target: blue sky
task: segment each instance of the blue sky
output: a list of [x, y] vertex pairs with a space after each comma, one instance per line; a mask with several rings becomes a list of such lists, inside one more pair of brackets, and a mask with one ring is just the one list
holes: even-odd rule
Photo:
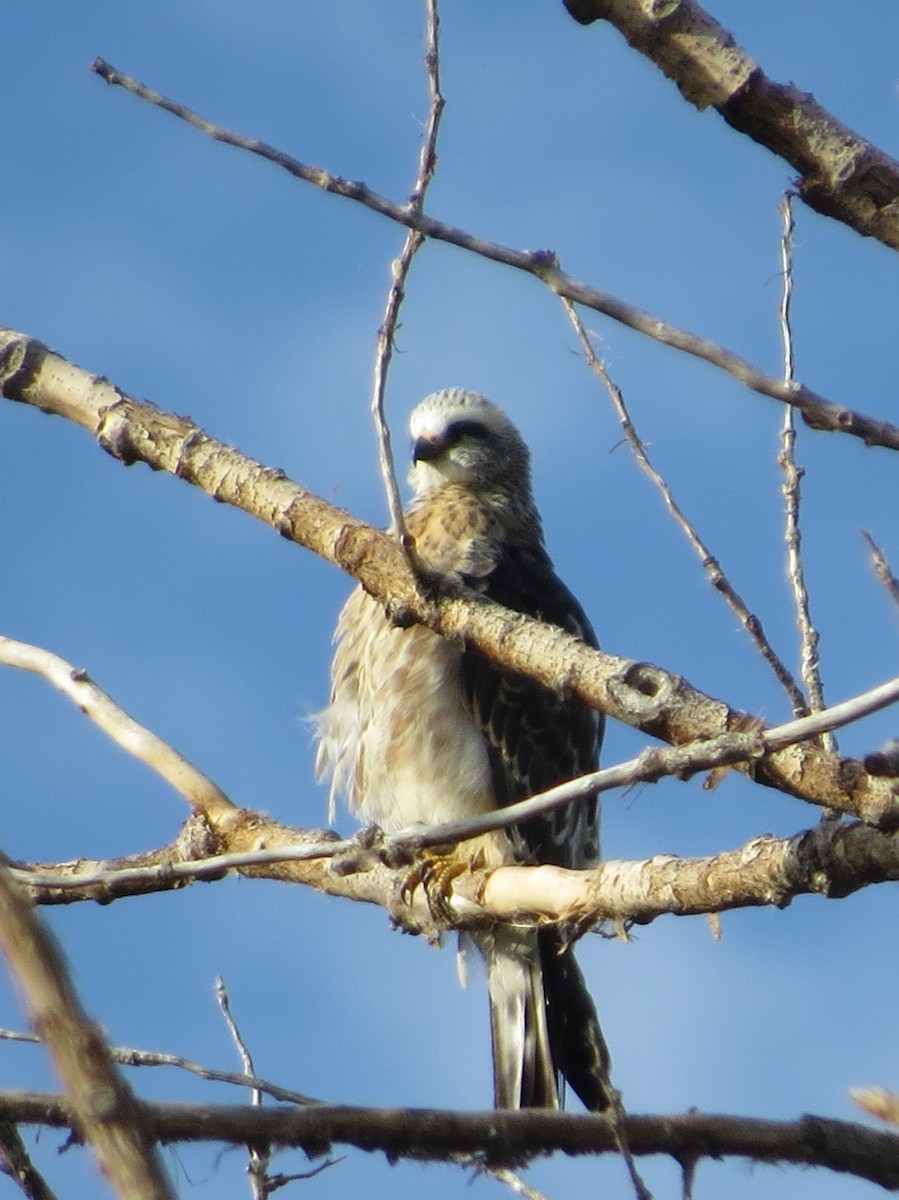
[[[337, 6], [275, 0], [71, 5], [8, 5], [4, 25], [5, 184], [0, 191], [0, 318], [137, 396], [195, 418], [208, 431], [377, 524], [386, 519], [367, 407], [376, 334], [401, 230], [370, 212], [301, 184], [102, 83], [88, 69], [96, 55], [215, 120], [402, 200], [412, 185], [426, 104], [421, 4], [352, 0]], [[7, 402], [0, 417], [0, 632], [45, 646], [84, 668], [126, 708], [215, 777], [236, 802], [302, 826], [326, 822], [326, 795], [314, 784], [307, 716], [326, 701], [330, 632], [349, 583], [337, 571], [178, 481], [114, 463], [78, 429]], [[558, 3], [458, 0], [443, 11], [444, 120], [431, 215], [517, 248], [554, 248], [569, 273], [727, 346], [771, 372], [779, 372], [779, 203], [791, 170], [709, 113], [698, 114], [608, 26], [577, 27]], [[384, 913], [269, 883], [233, 880], [174, 894], [45, 914], [63, 942], [84, 1000], [115, 1041], [238, 1069], [212, 994], [221, 973], [261, 1073], [325, 1100], [483, 1108], [490, 1096], [486, 1004], [479, 982], [459, 990], [452, 955], [391, 931]], [[402, 475], [407, 411], [427, 392], [455, 384], [483, 391], [511, 412], [534, 450], [535, 484], [553, 557], [611, 652], [658, 663], [738, 707], [782, 720], [787, 703], [624, 447], [607, 399], [583, 362], [560, 304], [534, 280], [435, 243], [414, 264], [387, 399]], [[613, 1049], [616, 1082], [636, 1113], [700, 1109], [792, 1118], [808, 1111], [852, 1119], [847, 1088], [865, 1082], [899, 1086], [899, 1053], [892, 1029], [898, 963], [886, 930], [895, 897], [884, 887], [837, 904], [806, 897], [787, 910], [731, 913], [716, 944], [704, 920], [659, 920], [626, 944], [587, 937], [580, 952]], [[777, 447], [780, 408], [717, 372], [589, 313], [585, 315], [659, 467], [790, 666], [796, 665], [796, 634], [784, 569]], [[185, 814], [183, 802], [37, 679], [0, 672], [3, 848], [12, 857], [48, 861], [129, 853], [168, 842]], [[829, 700], [841, 700], [897, 673], [896, 613], [872, 576], [859, 530], [868, 527], [899, 568], [893, 456], [846, 439], [801, 431], [807, 566]], [[896, 421], [895, 254], [797, 205], [795, 324], [798, 377], [835, 400]], [[892, 0], [872, 0], [854, 25], [836, 3], [719, 2], [710, 9], [774, 78], [795, 83], [888, 153], [899, 154], [899, 18]], [[817, 811], [729, 776], [715, 793], [675, 782], [606, 798], [605, 853], [612, 858], [715, 853], [762, 833], [789, 835], [816, 822]], [[387, 1164], [356, 1153], [305, 1187], [309, 1196], [456, 1196], [464, 1182], [457, 1171]], [[242, 1155], [189, 1150], [167, 1158], [184, 1196], [246, 1196]], [[621, 1164], [557, 1161], [534, 1168], [532, 1181], [556, 1198], [603, 1186], [627, 1195]], [[726, 1163], [702, 1166], [696, 1196], [764, 1197], [786, 1186], [784, 1174]], [[96, 1195], [92, 1163], [44, 1135], [35, 1155], [66, 1200]], [[148, 1071], [133, 1079], [143, 1096], [233, 1100], [231, 1091]], [[3, 1086], [53, 1086], [40, 1051], [0, 1047]], [[864, 1197], [870, 1185], [808, 1173], [789, 1174], [792, 1197]], [[862, 754], [896, 732], [891, 713], [842, 734], [844, 753]], [[604, 761], [631, 756], [647, 739], [611, 726]], [[656, 1195], [677, 1194], [673, 1164], [645, 1164]], [[1, 979], [0, 1025], [22, 1027], [21, 1007]], [[497, 1194], [498, 1184], [476, 1179], [472, 1195]]]

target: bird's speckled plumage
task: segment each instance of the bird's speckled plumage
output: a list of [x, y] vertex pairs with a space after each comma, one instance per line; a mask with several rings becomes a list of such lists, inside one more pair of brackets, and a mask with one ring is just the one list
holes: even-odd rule
[[[421, 626], [399, 628], [391, 624], [378, 603], [357, 587], [338, 620], [330, 706], [319, 717], [318, 774], [331, 774], [332, 793], [343, 792], [361, 819], [395, 830], [419, 823], [438, 823], [493, 810], [596, 768], [602, 732], [601, 716], [584, 704], [495, 665], [473, 648], [458, 648]], [[544, 548], [541, 523], [531, 495], [529, 453], [518, 431], [501, 410], [478, 394], [450, 388], [428, 397], [412, 412], [413, 466], [409, 477], [416, 495], [405, 519], [421, 559], [431, 569], [460, 577], [466, 584], [507, 607], [547, 621], [595, 645], [594, 633], [578, 602], [556, 576]], [[507, 927], [472, 938], [487, 964], [493, 1038], [495, 1101], [499, 1107], [557, 1107], [559, 1076], [565, 1077], [590, 1109], [607, 1106], [607, 1056], [593, 1006], [573, 954], [554, 931]], [[460, 845], [453, 853], [469, 862], [477, 852], [489, 863], [526, 862], [585, 868], [598, 860], [598, 816], [595, 802], [578, 802], [512, 830]]]

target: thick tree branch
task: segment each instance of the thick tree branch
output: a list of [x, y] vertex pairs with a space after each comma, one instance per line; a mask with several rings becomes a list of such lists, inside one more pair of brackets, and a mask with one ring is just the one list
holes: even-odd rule
[[[899, 836], [859, 823], [827, 822], [789, 838], [759, 837], [738, 849], [696, 859], [660, 855], [643, 861], [607, 861], [592, 870], [575, 871], [549, 866], [505, 866], [492, 871], [479, 870], [456, 877], [452, 884], [452, 919], [441, 923], [440, 928], [471, 929], [510, 920], [574, 922], [585, 928], [604, 921], [645, 924], [663, 915], [697, 915], [744, 907], [787, 906], [795, 896], [806, 894], [840, 898], [869, 885], [899, 879]], [[152, 866], [141, 856], [93, 863], [85, 860], [56, 864], [16, 864], [15, 877], [36, 903], [55, 904], [90, 900], [108, 902], [119, 897], [168, 890], [202, 879], [220, 878], [228, 871], [305, 885], [327, 894], [380, 905], [408, 931], [432, 935], [439, 931], [421, 887], [409, 899], [403, 895], [410, 868], [384, 866], [383, 858], [397, 857], [395, 843], [373, 839], [368, 831], [347, 842], [321, 832], [292, 828], [246, 810], [238, 810], [213, 834], [222, 852], [211, 858], [185, 855], [186, 838], [155, 852]]]
[[[336, 1143], [384, 1153], [391, 1160], [402, 1158], [433, 1162], [452, 1162], [474, 1155], [490, 1164], [522, 1163], [560, 1151], [570, 1155], [618, 1153], [613, 1122], [602, 1116], [540, 1110], [498, 1111], [479, 1113], [414, 1109], [373, 1109], [326, 1105], [302, 1109], [211, 1106], [170, 1103], [147, 1103], [142, 1106], [149, 1126], [161, 1142], [252, 1142], [298, 1147], [311, 1156], [322, 1156]], [[666, 1154], [682, 1162], [736, 1155], [758, 1162], [814, 1166], [866, 1179], [888, 1190], [899, 1190], [899, 1137], [855, 1124], [808, 1115], [792, 1122], [697, 1113], [662, 1116], [629, 1115], [625, 1120], [626, 1138], [634, 1155]], [[0, 1119], [67, 1129], [71, 1123], [69, 1108], [63, 1099], [48, 1094], [0, 1092]]]
[[796, 381], [788, 382], [766, 373], [728, 349], [675, 326], [563, 272], [554, 253], [550, 251], [528, 252], [514, 249], [482, 239], [419, 212], [412, 204], [400, 205], [371, 191], [362, 183], [337, 176], [316, 165], [304, 163], [263, 142], [233, 132], [210, 121], [177, 102], [166, 98], [100, 59], [95, 60], [93, 70], [109, 83], [117, 85], [183, 120], [214, 139], [255, 154], [281, 167], [294, 177], [358, 203], [429, 238], [451, 244], [537, 277], [561, 297], [589, 307], [655, 340], [702, 359], [727, 372], [754, 391], [800, 409], [806, 422], [816, 429], [852, 434], [869, 444], [899, 449], [899, 426], [848, 409], [829, 400]]
[[894, 249], [899, 249], [899, 163], [831, 116], [808, 92], [770, 80], [756, 62], [736, 44], [733, 36], [692, 0], [676, 0], [662, 5], [645, 0], [564, 0], [567, 9], [582, 25], [603, 19], [614, 25], [634, 47], [674, 81], [686, 100], [701, 110], [713, 106], [729, 124], [781, 157], [799, 172], [795, 187], [807, 205]]
[[[91, 432], [105, 450], [127, 465], [141, 461], [193, 483], [217, 500], [244, 510], [353, 576], [392, 612], [423, 623], [451, 641], [467, 640], [487, 655], [554, 688], [565, 689], [620, 720], [675, 746], [763, 725], [721, 701], [701, 693], [681, 677], [651, 665], [595, 651], [560, 630], [503, 609], [448, 579], [437, 592], [421, 590], [399, 546], [388, 537], [288, 480], [282, 471], [268, 468], [209, 436], [191, 421], [129, 398], [107, 381], [79, 369], [27, 336], [0, 329], [0, 391], [7, 397], [68, 418]], [[745, 768], [755, 781], [876, 824], [892, 825], [899, 820], [899, 809], [892, 781], [868, 775], [859, 761], [839, 758], [805, 742], [763, 755]]]

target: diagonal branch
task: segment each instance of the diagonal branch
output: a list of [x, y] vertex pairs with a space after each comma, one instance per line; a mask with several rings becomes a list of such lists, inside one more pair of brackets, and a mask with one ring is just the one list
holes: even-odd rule
[[[675, 746], [751, 727], [748, 715], [700, 692], [681, 677], [654, 666], [596, 651], [556, 628], [505, 609], [448, 580], [436, 591], [423, 592], [395, 541], [288, 480], [283, 472], [268, 468], [209, 436], [191, 421], [127, 397], [107, 381], [91, 375], [26, 336], [0, 328], [0, 391], [7, 397], [68, 418], [92, 433], [106, 451], [128, 466], [140, 461], [190, 482], [218, 500], [241, 509], [350, 574], [391, 610], [423, 623], [447, 639], [467, 641], [492, 658], [555, 689], [564, 689], [620, 720]], [[868, 775], [859, 761], [843, 759], [804, 742], [768, 752], [745, 768], [755, 781], [817, 804], [834, 808], [873, 823], [893, 824], [899, 819], [899, 807], [889, 781]]]
[[133, 719], [90, 679], [86, 671], [75, 667], [58, 656], [44, 649], [0, 635], [0, 664], [30, 671], [45, 678], [76, 704], [78, 708], [119, 745], [147, 765], [175, 788], [196, 811], [218, 816], [235, 807], [218, 786], [163, 740]]
[[115, 1066], [99, 1028], [87, 1017], [72, 986], [62, 954], [32, 907], [22, 887], [12, 878], [6, 863], [0, 860], [0, 946], [26, 1005], [32, 1026], [46, 1044], [64, 1088], [76, 1131], [91, 1147], [104, 1174], [122, 1199], [136, 1197], [146, 1200], [172, 1200], [173, 1196], [143, 1110]]
[[848, 433], [870, 444], [899, 450], [899, 426], [843, 407], [795, 381], [789, 383], [766, 373], [728, 349], [668, 323], [593, 286], [574, 279], [560, 269], [556, 256], [550, 251], [528, 252], [514, 249], [482, 239], [376, 194], [362, 183], [337, 176], [316, 165], [304, 163], [259, 140], [239, 135], [214, 123], [115, 69], [102, 59], [95, 60], [92, 68], [100, 77], [165, 110], [218, 141], [255, 154], [281, 167], [294, 177], [358, 203], [429, 238], [453, 244], [478, 255], [536, 276], [561, 297], [595, 310], [655, 340], [702, 359], [727, 372], [750, 389], [799, 409], [808, 425], [820, 430]]
[[641, 0], [563, 0], [570, 14], [582, 25], [605, 19], [620, 31], [631, 46], [646, 57], [676, 83], [684, 98], [701, 110], [713, 106], [731, 126], [783, 158], [800, 173], [795, 185], [801, 198], [816, 211], [845, 223], [863, 235], [873, 237], [894, 249], [899, 249], [899, 163], [833, 117], [807, 92], [771, 80], [728, 32], [693, 0], [656, 4]]
[[[698, 556], [709, 581], [740, 620], [763, 659], [769, 666], [786, 693], [796, 716], [806, 715], [807, 707], [798, 684], [771, 644], [757, 615], [753, 613], [731, 583], [716, 557], [700, 536], [697, 529], [679, 506], [668, 483], [651, 463], [645, 444], [631, 418], [620, 388], [614, 383], [604, 363], [597, 354], [593, 342], [576, 309], [569, 301], [563, 299], [563, 305], [579, 339], [588, 365], [605, 386], [637, 463], [659, 490], [666, 507]], [[788, 407], [785, 414], [792, 417], [792, 409]]]

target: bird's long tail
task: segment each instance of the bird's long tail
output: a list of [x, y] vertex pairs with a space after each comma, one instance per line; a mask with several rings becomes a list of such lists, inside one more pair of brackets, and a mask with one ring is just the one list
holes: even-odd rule
[[556, 930], [523, 930], [506, 926], [474, 937], [487, 966], [492, 1036], [495, 1105], [499, 1108], [560, 1108], [560, 1089], [564, 1078], [590, 1110], [601, 1110], [609, 1106], [609, 1059], [592, 1000], [570, 946], [563, 947]]
[[610, 1078], [611, 1060], [593, 1001], [570, 943], [561, 941], [558, 930], [550, 927], [539, 931], [538, 937], [551, 1052], [557, 1075], [567, 1082], [589, 1111], [603, 1111], [613, 1102]]

